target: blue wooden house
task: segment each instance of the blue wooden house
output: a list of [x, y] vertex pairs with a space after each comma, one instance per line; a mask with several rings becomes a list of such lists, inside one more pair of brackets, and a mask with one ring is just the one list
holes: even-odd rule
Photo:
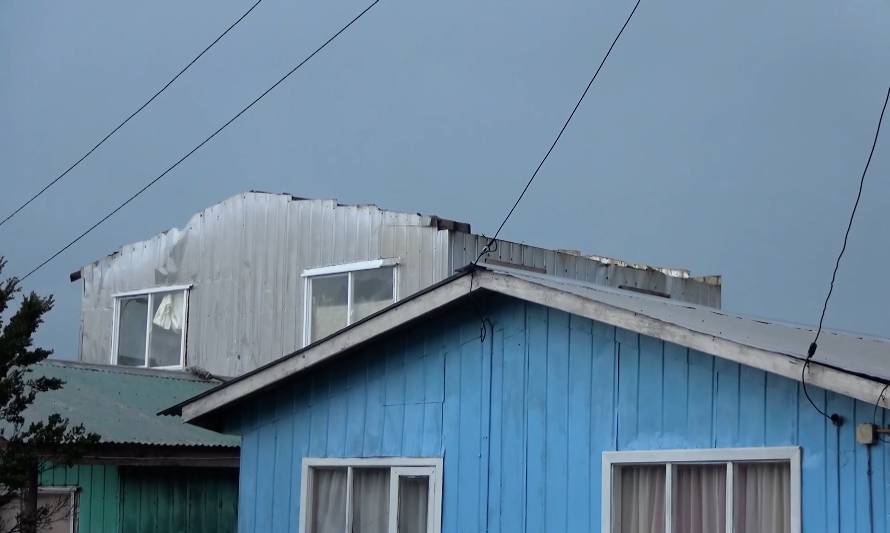
[[[517, 270], [483, 269], [460, 273], [283, 358], [173, 407], [190, 423], [242, 436], [238, 531], [323, 533], [466, 532], [767, 533], [890, 532], [890, 448], [873, 429], [884, 426], [888, 401], [883, 393], [890, 378], [890, 340], [823, 331], [817, 357], [804, 369], [805, 353], [814, 333], [810, 328], [733, 315], [716, 309]], [[819, 412], [841, 416], [838, 426]]]

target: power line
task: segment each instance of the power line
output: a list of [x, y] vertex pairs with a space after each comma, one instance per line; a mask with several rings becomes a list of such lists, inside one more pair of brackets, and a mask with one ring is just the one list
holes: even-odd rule
[[494, 245], [499, 234], [517, 207], [535, 179], [546, 161], [556, 146], [584, 99], [606, 62], [613, 49], [639, 6], [641, 0], [637, 0], [633, 8], [619, 31], [616, 35], [599, 65], [592, 76], [565, 122], [544, 156], [530, 177], [525, 186], [493, 236], [488, 242], [472, 264], [477, 264], [481, 258], [492, 251], [491, 246]]
[[57, 257], [111, 217], [173, 170], [180, 164], [196, 152], [278, 86], [310, 60], [381, 1], [375, 0], [372, 3], [331, 36], [322, 44], [285, 74], [226, 122], [160, 174], [91, 226], [66, 245], [31, 270], [19, 280], [23, 281]]
[[803, 390], [807, 399], [814, 409], [837, 425], [842, 424], [842, 418], [837, 413], [829, 415], [815, 404], [808, 393], [805, 377], [805, 373], [818, 348], [818, 341], [823, 328], [823, 324], [829, 301], [833, 291], [841, 260], [846, 250], [849, 237], [853, 223], [861, 198], [864, 186], [864, 181], [877, 146], [883, 120], [890, 96], [890, 86], [888, 89], [878, 121], [870, 151], [864, 168], [861, 174], [858, 191], [845, 232], [841, 249], [837, 257], [833, 271], [828, 291], [825, 297], [816, 333], [813, 340], [808, 349], [807, 356], [801, 372], [801, 379]]
[[206, 53], [254, 10], [263, 0], [257, 0], [253, 5], [229, 26], [176, 74], [144, 103], [100, 140], [89, 150], [60, 174], [49, 182], [41, 189], [0, 221], [0, 227], [11, 219], [50, 188], [63, 178], [96, 150], [139, 113], [148, 106]]

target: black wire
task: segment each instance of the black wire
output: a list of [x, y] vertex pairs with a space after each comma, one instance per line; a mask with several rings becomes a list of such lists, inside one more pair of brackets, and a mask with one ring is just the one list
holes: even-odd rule
[[[882, 389], [875, 403], [873, 413], [873, 425], [881, 428], [884, 424], [878, 424], [877, 414], [881, 401], [884, 397], [886, 392], [890, 387], [890, 383], [886, 383]], [[877, 433], [877, 438], [882, 442], [886, 443], [890, 443], [890, 441], [879, 433]]]
[[34, 268], [20, 279], [21, 282], [61, 254], [132, 201], [165, 176], [217, 135], [300, 68], [376, 5], [381, 0], [374, 0], [373, 2], [294, 67], [231, 118], [159, 175], [153, 179], [110, 212], [70, 242]]
[[846, 249], [853, 222], [860, 202], [864, 186], [864, 181], [877, 146], [881, 127], [890, 96], [890, 86], [888, 89], [878, 121], [870, 151], [860, 179], [857, 196], [847, 224], [842, 246], [836, 260], [827, 294], [824, 301], [816, 333], [808, 349], [806, 360], [802, 368], [801, 377], [802, 387], [806, 397], [812, 407], [825, 417], [829, 419], [836, 425], [840, 426], [843, 422], [843, 418], [836, 413], [829, 415], [817, 406], [810, 397], [805, 379], [805, 373], [818, 348], [818, 341], [821, 334], [828, 304], [833, 291], [840, 263]]
[[812, 358], [816, 351], [819, 337], [821, 333], [829, 301], [833, 291], [840, 263], [846, 249], [849, 237], [856, 212], [861, 199], [866, 175], [875, 152], [884, 116], [890, 96], [890, 87], [888, 87], [888, 91], [879, 117], [871, 149], [860, 179], [859, 187], [855, 202], [849, 218], [843, 241], [842, 247], [838, 255], [831, 279], [829, 289], [824, 302], [816, 334], [812, 343], [808, 351], [808, 358]]
[[4, 218], [0, 223], [0, 227], [7, 222], [69, 173], [133, 118], [149, 105], [218, 42], [253, 11], [263, 0], [258, 0], [186, 65], [150, 98], [106, 135], [88, 151], [71, 165], [63, 172], [48, 183], [41, 189]]
[[604, 65], [617, 42], [638, 8], [641, 0], [637, 0], [632, 10], [612, 42], [603, 58], [559, 132], [511, 208], [501, 223], [494, 235], [479, 254], [473, 264], [477, 264], [482, 257], [491, 252], [491, 247], [508, 220], [515, 210], [530, 187], [571, 121]]

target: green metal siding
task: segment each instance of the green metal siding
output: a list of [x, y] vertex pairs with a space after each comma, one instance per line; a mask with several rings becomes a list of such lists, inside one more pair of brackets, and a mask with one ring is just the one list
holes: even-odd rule
[[235, 533], [237, 521], [237, 503], [238, 471], [233, 468], [124, 467], [97, 465], [77, 465], [72, 467], [56, 466], [42, 473], [41, 486], [79, 486], [78, 533], [199, 533], [208, 532]]
[[121, 468], [122, 497], [121, 503], [122, 517], [121, 530], [130, 533], [153, 533], [180, 532], [199, 533], [206, 532], [235, 533], [237, 520], [237, 490], [238, 482], [237, 469], [231, 468]]
[[120, 501], [121, 487], [118, 467], [113, 465], [76, 465], [71, 467], [55, 466], [41, 473], [41, 486], [80, 486], [78, 496], [78, 533], [120, 533]]

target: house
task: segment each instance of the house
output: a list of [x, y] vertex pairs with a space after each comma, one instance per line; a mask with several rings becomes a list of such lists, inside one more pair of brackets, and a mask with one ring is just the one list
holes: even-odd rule
[[[857, 424], [886, 423], [890, 377], [890, 340], [825, 331], [817, 355], [803, 373], [812, 328], [735, 315], [709, 307], [515, 269], [482, 267], [461, 272], [304, 348], [181, 403], [170, 410], [193, 425], [242, 436], [239, 496], [239, 532], [590, 532], [884, 532], [890, 530], [890, 447], [863, 431], [857, 440]], [[843, 417], [839, 427], [807, 403], [805, 390], [821, 410]]]
[[39, 394], [25, 414], [28, 420], [45, 420], [51, 413], [57, 413], [101, 436], [101, 442], [88, 450], [84, 457], [73, 466], [47, 465], [40, 474], [40, 498], [47, 503], [61, 500], [60, 512], [56, 514], [52, 530], [85, 533], [153, 533], [161, 531], [234, 532], [237, 521], [238, 438], [183, 424], [179, 416], [158, 416], [158, 412], [166, 406], [212, 388], [221, 382], [179, 372], [92, 365], [64, 361], [48, 360], [34, 366], [34, 375], [58, 378], [66, 382], [62, 389]]
[[[72, 274], [72, 280], [83, 283], [79, 361], [126, 366], [177, 369], [198, 367], [220, 376], [236, 376], [252, 370], [330, 334], [398, 300], [450, 276], [455, 269], [474, 261], [489, 239], [471, 232], [470, 225], [428, 215], [388, 211], [372, 205], [343, 205], [331, 200], [309, 200], [282, 194], [251, 192], [237, 195], [194, 215], [182, 229], [173, 229], [141, 242], [130, 244]], [[567, 251], [556, 251], [500, 240], [483, 261], [492, 266], [509, 266], [536, 273], [584, 280], [659, 295], [663, 298], [720, 307], [720, 277], [694, 277], [682, 269], [655, 268]]]

